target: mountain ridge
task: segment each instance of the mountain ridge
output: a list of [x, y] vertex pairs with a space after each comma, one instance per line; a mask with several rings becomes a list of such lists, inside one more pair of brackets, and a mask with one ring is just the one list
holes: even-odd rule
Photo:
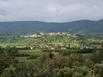
[[98, 33], [102, 34], [101, 33], [103, 34], [103, 29], [102, 31], [103, 27], [103, 19], [101, 20], [96, 21], [86, 20], [80, 20], [69, 22], [58, 23], [52, 22], [35, 21], [16, 21], [0, 22], [0, 33], [25, 33], [40, 32], [64, 32], [79, 33]]

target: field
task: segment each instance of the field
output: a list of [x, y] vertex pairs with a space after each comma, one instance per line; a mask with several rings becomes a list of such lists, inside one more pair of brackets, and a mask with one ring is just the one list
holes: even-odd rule
[[[47, 52], [43, 52], [39, 50], [19, 50], [18, 53], [19, 53], [19, 57], [16, 58], [21, 62], [22, 61], [30, 61], [38, 58], [44, 55], [47, 55]], [[20, 55], [21, 55], [21, 56], [20, 57]]]

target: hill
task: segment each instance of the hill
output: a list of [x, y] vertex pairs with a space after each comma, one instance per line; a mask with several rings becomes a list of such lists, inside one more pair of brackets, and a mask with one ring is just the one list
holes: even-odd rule
[[61, 23], [52, 23], [46, 22], [32, 21], [22, 21], [8, 22], [0, 22], [0, 33], [25, 33], [40, 32], [66, 32], [81, 33], [100, 33], [98, 34], [103, 33], [103, 20], [96, 21], [84, 20], [80, 20], [78, 21], [69, 22]]

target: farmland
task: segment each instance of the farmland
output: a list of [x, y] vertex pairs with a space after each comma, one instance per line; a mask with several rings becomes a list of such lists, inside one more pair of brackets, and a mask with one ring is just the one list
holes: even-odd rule
[[4, 33], [6, 34], [0, 34], [0, 67], [0, 77], [101, 77], [103, 76], [102, 71], [103, 73], [103, 36], [101, 35], [84, 35], [65, 33], [42, 33], [26, 34], [20, 35], [22, 34], [8, 34]]

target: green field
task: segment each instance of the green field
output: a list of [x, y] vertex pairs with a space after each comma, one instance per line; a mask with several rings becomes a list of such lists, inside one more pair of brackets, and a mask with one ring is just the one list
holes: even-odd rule
[[49, 53], [47, 52], [43, 52], [40, 50], [20, 50], [18, 51], [19, 55], [22, 55], [16, 58], [20, 60], [18, 61], [25, 61], [23, 60], [27, 61], [31, 60], [36, 59], [43, 56], [43, 55], [47, 55]]

